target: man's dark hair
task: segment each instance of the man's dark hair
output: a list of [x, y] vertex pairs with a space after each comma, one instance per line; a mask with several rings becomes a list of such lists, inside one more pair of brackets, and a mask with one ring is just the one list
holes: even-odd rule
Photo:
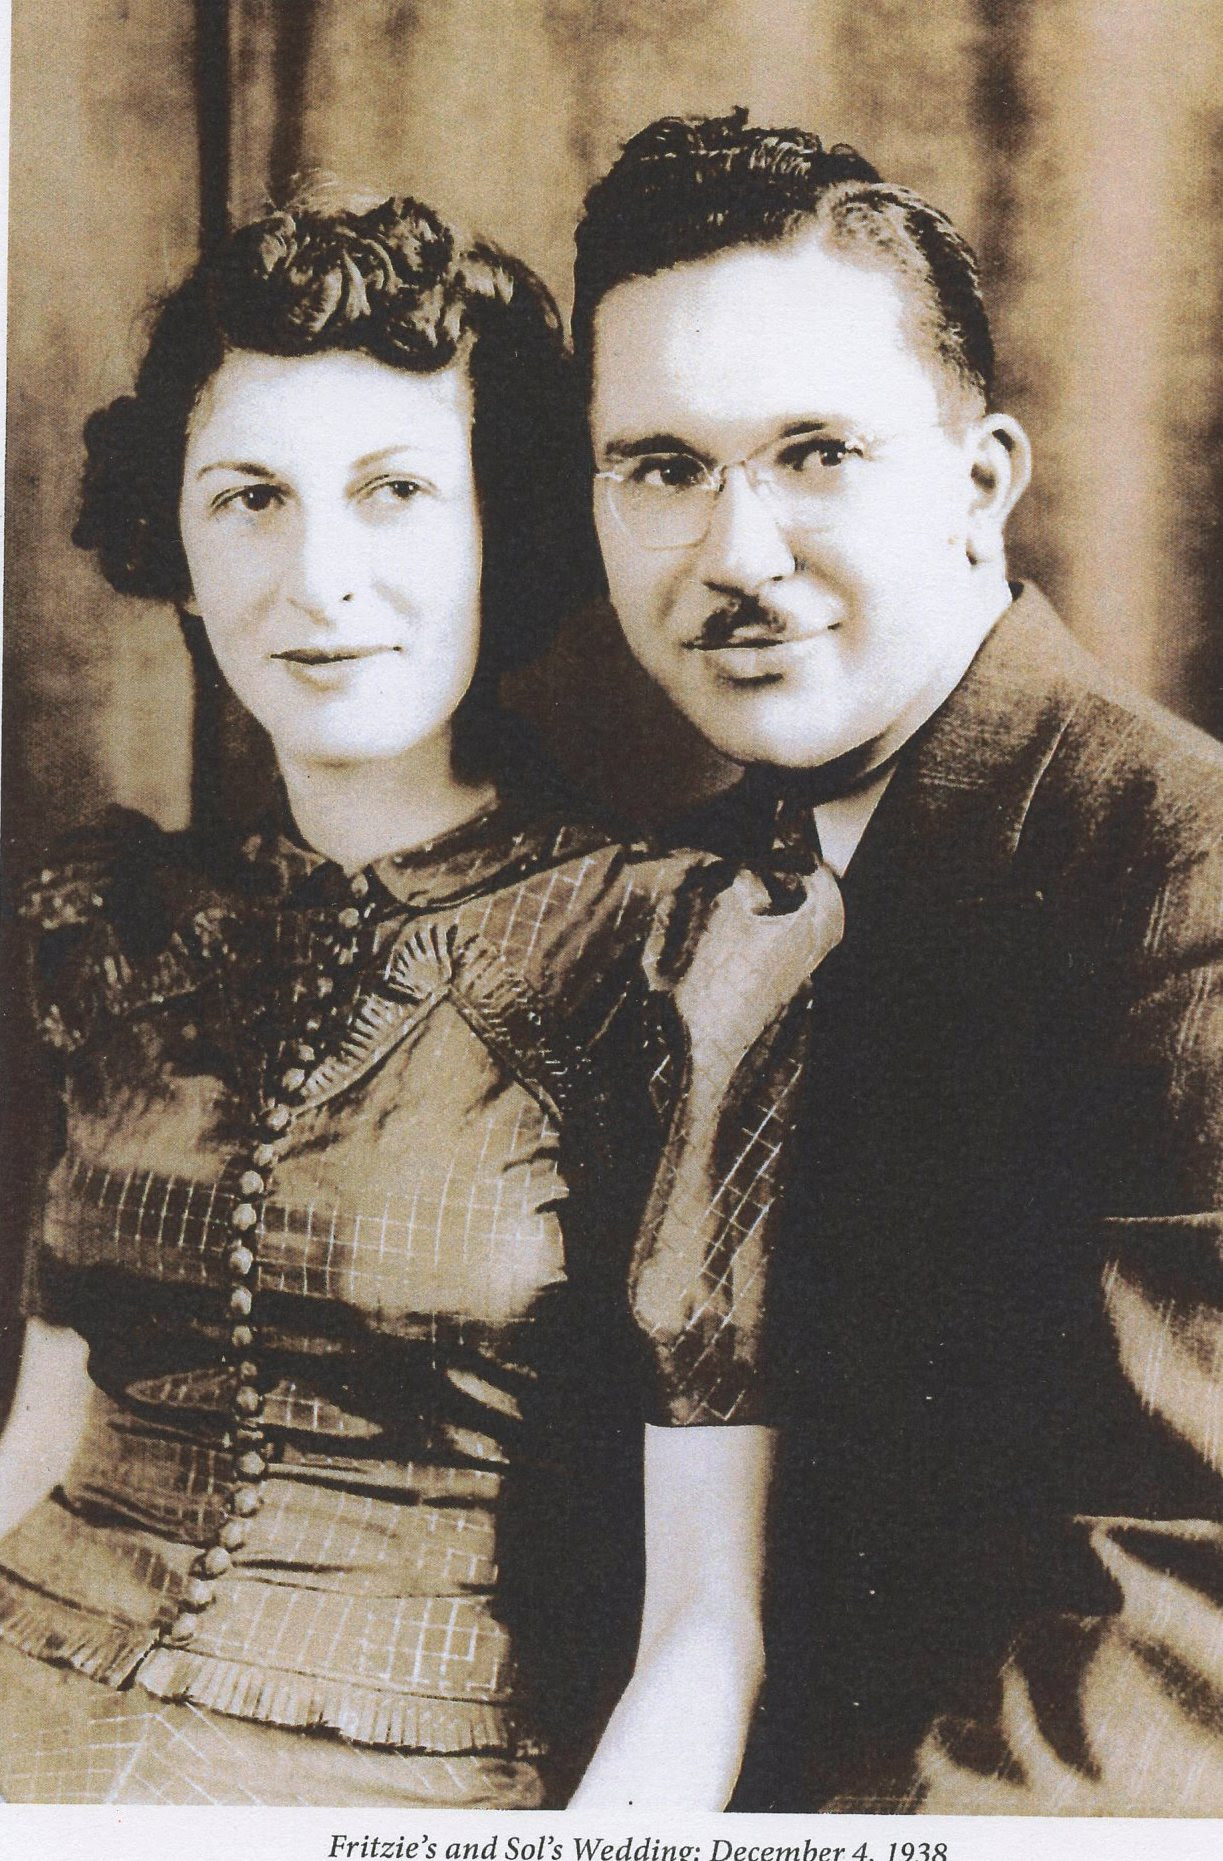
[[993, 389], [994, 352], [973, 252], [944, 215], [907, 189], [888, 183], [848, 144], [825, 148], [817, 135], [798, 129], [749, 127], [746, 109], [736, 109], [723, 118], [660, 118], [631, 138], [610, 170], [588, 193], [576, 238], [574, 347], [589, 384], [593, 320], [601, 299], [618, 284], [737, 247], [777, 244], [809, 229], [820, 232], [831, 248], [860, 262], [884, 266], [899, 275], [918, 325], [915, 335], [964, 397], [988, 405]]
[[300, 357], [334, 350], [359, 352], [408, 371], [429, 374], [462, 360], [473, 389], [472, 453], [483, 526], [483, 624], [479, 673], [493, 676], [541, 651], [567, 606], [575, 605], [593, 581], [593, 541], [588, 526], [580, 417], [558, 313], [545, 287], [524, 264], [486, 244], [467, 244], [429, 208], [410, 198], [392, 198], [368, 210], [298, 207], [271, 213], [232, 232], [160, 303], [133, 393], [92, 414], [85, 426], [87, 457], [75, 543], [96, 551], [104, 577], [118, 590], [183, 603], [191, 592], [177, 519], [188, 424], [202, 390], [233, 349]]

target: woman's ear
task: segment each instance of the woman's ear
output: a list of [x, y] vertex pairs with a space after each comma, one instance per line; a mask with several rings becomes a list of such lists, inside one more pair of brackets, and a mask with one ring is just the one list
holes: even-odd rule
[[973, 564], [1002, 561], [1004, 554], [1005, 524], [1031, 479], [1031, 446], [1023, 427], [1011, 416], [999, 413], [986, 415], [977, 423], [972, 442], [971, 476], [972, 488], [966, 534], [967, 555]]

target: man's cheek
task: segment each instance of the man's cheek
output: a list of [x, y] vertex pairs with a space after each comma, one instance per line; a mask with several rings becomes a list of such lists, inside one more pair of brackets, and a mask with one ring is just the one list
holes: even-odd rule
[[640, 654], [647, 655], [660, 649], [666, 633], [670, 605], [666, 590], [657, 576], [643, 573], [639, 565], [634, 565], [633, 571], [608, 577], [612, 599], [630, 642]]

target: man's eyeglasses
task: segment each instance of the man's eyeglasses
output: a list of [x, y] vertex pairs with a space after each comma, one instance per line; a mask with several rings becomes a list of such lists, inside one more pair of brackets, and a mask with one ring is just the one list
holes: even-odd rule
[[843, 488], [845, 461], [862, 455], [858, 448], [827, 436], [808, 433], [772, 441], [744, 458], [711, 466], [687, 452], [651, 452], [595, 472], [595, 480], [604, 484], [611, 513], [636, 544], [645, 549], [676, 549], [698, 545], [709, 531], [716, 501], [731, 471], [741, 469], [752, 491], [766, 501], [780, 525], [810, 523]]

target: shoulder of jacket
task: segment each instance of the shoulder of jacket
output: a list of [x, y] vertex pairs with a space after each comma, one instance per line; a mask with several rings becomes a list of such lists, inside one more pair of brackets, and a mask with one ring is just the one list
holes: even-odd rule
[[1132, 863], [1171, 869], [1215, 858], [1223, 841], [1223, 744], [1151, 701], [1108, 684], [1084, 694], [1046, 772], [1046, 784], [1063, 797], [1062, 807], [1071, 807], [1098, 848], [1102, 839], [1121, 850]]

